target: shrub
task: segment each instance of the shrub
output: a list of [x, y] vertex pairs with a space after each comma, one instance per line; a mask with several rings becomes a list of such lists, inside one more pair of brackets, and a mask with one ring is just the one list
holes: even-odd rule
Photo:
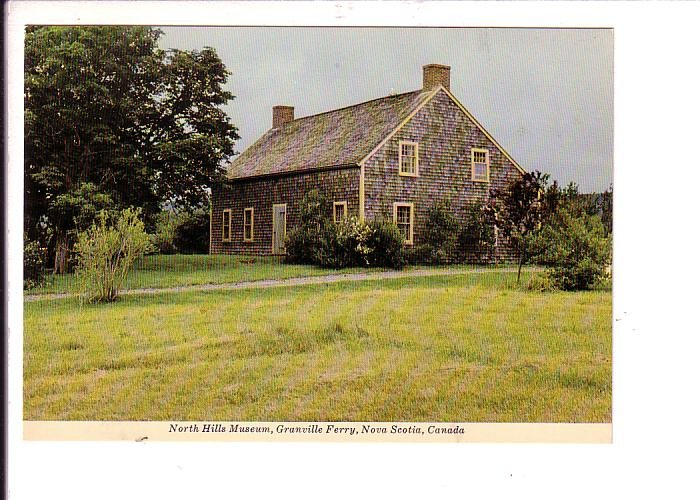
[[533, 291], [545, 292], [549, 292], [556, 291], [556, 287], [549, 274], [538, 273], [533, 276], [527, 283], [527, 289]]
[[156, 216], [155, 233], [150, 236], [153, 250], [161, 254], [168, 255], [178, 253], [175, 244], [175, 237], [177, 226], [177, 215], [171, 210], [163, 210]]
[[459, 232], [458, 245], [460, 254], [463, 255], [465, 260], [469, 262], [482, 263], [493, 262], [495, 255], [495, 233], [494, 226], [490, 221], [482, 205], [475, 203], [466, 206], [466, 214], [465, 221]]
[[588, 289], [606, 278], [608, 267], [611, 261], [611, 239], [607, 235], [600, 217], [596, 215], [574, 214], [562, 208], [556, 215], [549, 220], [533, 238], [532, 246], [542, 248], [540, 262], [550, 267], [548, 275], [555, 287], [564, 290], [583, 290]]
[[45, 275], [44, 271], [45, 267], [46, 252], [46, 248], [41, 246], [39, 242], [29, 240], [25, 232], [24, 239], [23, 274], [24, 288], [28, 289], [42, 285], [45, 281]]
[[433, 264], [444, 264], [453, 260], [457, 245], [459, 225], [458, 221], [452, 212], [447, 202], [436, 202], [428, 210], [425, 227], [426, 227], [425, 233], [422, 239], [425, 247], [415, 252], [425, 260]]
[[208, 204], [198, 208], [186, 210], [179, 210], [167, 209], [163, 210], [156, 216], [155, 231], [150, 237], [152, 242], [153, 250], [161, 254], [190, 254], [207, 253], [209, 246], [209, 229], [210, 221]]
[[300, 225], [288, 231], [286, 242], [286, 262], [300, 264], [313, 264], [328, 268], [340, 269], [345, 267], [370, 266], [399, 268], [405, 265], [406, 257], [401, 233], [396, 225], [380, 219], [369, 222], [361, 222], [355, 217], [348, 217], [336, 223], [331, 220], [331, 204], [316, 189], [304, 195], [300, 209]]
[[403, 235], [396, 225], [383, 219], [376, 219], [369, 222], [370, 233], [366, 244], [371, 250], [368, 256], [370, 266], [375, 267], [383, 267], [399, 269], [405, 266], [406, 262], [406, 249]]
[[208, 208], [204, 207], [190, 211], [181, 213], [178, 218], [174, 233], [173, 243], [178, 253], [189, 254], [197, 254], [208, 253], [209, 247], [209, 242], [210, 220]]
[[100, 212], [95, 223], [87, 230], [78, 234], [78, 240], [75, 247], [78, 260], [76, 273], [81, 293], [81, 301], [102, 302], [115, 300], [122, 285], [136, 259], [142, 256], [150, 247], [149, 237], [144, 230], [144, 224], [139, 218], [140, 210], [127, 209], [120, 212], [115, 222], [105, 211]]
[[330, 216], [324, 209], [328, 204], [326, 199], [315, 189], [305, 194], [300, 205], [300, 225], [288, 231], [285, 244], [286, 250], [285, 262], [300, 264], [317, 264], [317, 255], [320, 245], [322, 229], [330, 223]]
[[368, 224], [361, 222], [355, 217], [347, 217], [336, 223], [326, 223], [321, 226], [320, 239], [315, 255], [315, 262], [322, 267], [338, 269], [346, 267], [363, 266], [370, 266], [369, 255], [375, 250], [367, 245], [372, 231]]

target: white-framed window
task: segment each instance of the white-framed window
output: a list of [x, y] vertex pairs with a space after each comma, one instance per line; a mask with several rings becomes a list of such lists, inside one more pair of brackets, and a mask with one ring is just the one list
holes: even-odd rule
[[399, 141], [399, 175], [408, 176], [418, 176], [418, 142]]
[[250, 207], [244, 209], [243, 226], [243, 242], [252, 242], [254, 239], [254, 208]]
[[414, 207], [413, 203], [397, 202], [393, 204], [393, 218], [394, 222], [398, 227], [404, 237], [404, 244], [413, 245], [414, 212]]
[[333, 219], [335, 223], [339, 222], [343, 219], [347, 217], [347, 201], [341, 201], [339, 202], [334, 202], [333, 207]]
[[472, 181], [481, 182], [489, 182], [490, 178], [489, 153], [488, 149], [478, 148], [472, 148], [471, 151]]
[[221, 238], [223, 242], [231, 241], [231, 209], [224, 209], [222, 215], [222, 229]]

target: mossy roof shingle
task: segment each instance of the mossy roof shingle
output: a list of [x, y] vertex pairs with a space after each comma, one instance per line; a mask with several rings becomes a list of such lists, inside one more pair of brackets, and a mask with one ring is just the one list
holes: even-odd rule
[[296, 119], [276, 128], [271, 129], [246, 150], [227, 165], [227, 177], [231, 179], [287, 173], [297, 171], [318, 169], [343, 165], [356, 165], [402, 122], [410, 113], [432, 94], [420, 90], [381, 98], [355, 105]]

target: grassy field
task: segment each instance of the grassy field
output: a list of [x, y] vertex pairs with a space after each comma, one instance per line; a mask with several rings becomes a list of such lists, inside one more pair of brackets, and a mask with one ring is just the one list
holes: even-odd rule
[[[280, 258], [270, 257], [248, 257], [217, 255], [149, 255], [137, 263], [134, 270], [130, 273], [124, 285], [123, 289], [148, 288], [165, 288], [178, 286], [229, 283], [270, 279], [280, 279], [307, 276], [315, 276], [339, 273], [338, 271], [305, 265], [280, 265]], [[30, 294], [40, 294], [70, 292], [78, 292], [78, 285], [73, 273], [63, 275], [49, 275], [46, 285], [26, 291]], [[384, 269], [351, 268], [342, 270], [343, 273], [380, 271]]]
[[268, 289], [174, 293], [124, 298], [113, 304], [80, 307], [75, 299], [25, 303], [24, 361], [24, 418], [28, 420], [153, 420], [336, 421], [609, 422], [611, 418], [611, 292], [605, 290], [571, 293], [537, 293], [514, 287], [514, 274], [498, 271], [480, 274], [324, 284]]

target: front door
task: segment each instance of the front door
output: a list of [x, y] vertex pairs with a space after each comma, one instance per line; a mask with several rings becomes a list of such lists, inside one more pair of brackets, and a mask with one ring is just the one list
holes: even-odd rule
[[286, 222], [286, 204], [273, 204], [273, 219], [272, 223], [273, 227], [272, 234], [272, 250], [273, 254], [285, 254]]

